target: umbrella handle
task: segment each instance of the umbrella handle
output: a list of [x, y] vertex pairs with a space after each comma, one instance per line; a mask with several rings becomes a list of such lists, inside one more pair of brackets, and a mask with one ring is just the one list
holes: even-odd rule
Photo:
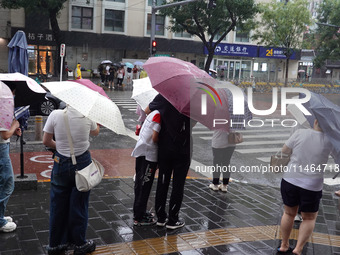
[[332, 179], [335, 179], [340, 173], [339, 171], [336, 175], [334, 175]]

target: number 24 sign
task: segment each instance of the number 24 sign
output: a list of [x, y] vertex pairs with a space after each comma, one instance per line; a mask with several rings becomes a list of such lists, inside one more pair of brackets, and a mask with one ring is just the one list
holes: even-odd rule
[[273, 56], [273, 49], [267, 49], [266, 52], [266, 56], [271, 57], [269, 56]]

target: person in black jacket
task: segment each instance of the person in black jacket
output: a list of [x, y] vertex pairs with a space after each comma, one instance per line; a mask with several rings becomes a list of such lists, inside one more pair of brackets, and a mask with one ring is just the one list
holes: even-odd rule
[[[149, 115], [150, 111], [158, 110], [162, 116], [161, 123], [162, 128], [159, 134], [158, 151], [158, 157], [159, 173], [156, 194], [155, 209], [158, 220], [157, 221], [157, 226], [165, 226], [169, 229], [176, 229], [184, 226], [185, 224], [184, 220], [178, 218], [183, 198], [185, 181], [190, 166], [192, 153], [192, 141], [191, 137], [192, 129], [190, 118], [178, 112], [176, 108], [169, 103], [163, 96], [159, 94], [155, 98], [144, 111]], [[172, 174], [173, 176], [172, 191], [169, 204], [169, 216], [165, 211], [167, 195]]]

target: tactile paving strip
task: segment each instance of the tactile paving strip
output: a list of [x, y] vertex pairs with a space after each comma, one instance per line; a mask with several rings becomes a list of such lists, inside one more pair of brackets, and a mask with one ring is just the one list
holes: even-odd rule
[[[187, 251], [202, 248], [234, 243], [247, 242], [266, 240], [273, 240], [281, 238], [281, 234], [279, 232], [279, 226], [274, 225], [272, 226], [260, 226], [240, 228], [232, 228], [218, 229], [200, 232], [194, 232], [149, 239], [142, 240], [124, 243], [115, 244], [104, 246], [99, 246], [93, 254], [103, 255], [110, 254], [115, 254], [119, 255], [126, 254], [146, 254], [150, 255], [155, 254], [166, 254], [176, 252]], [[331, 235], [314, 232], [309, 242], [317, 244], [338, 247], [340, 247], [340, 236]], [[290, 238], [296, 240], [298, 236], [298, 230], [293, 228]]]

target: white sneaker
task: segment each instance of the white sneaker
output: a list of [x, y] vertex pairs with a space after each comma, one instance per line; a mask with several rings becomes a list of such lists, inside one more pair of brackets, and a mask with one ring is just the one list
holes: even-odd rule
[[216, 185], [212, 183], [209, 185], [209, 188], [215, 191], [218, 191], [219, 189], [219, 185]]
[[294, 222], [302, 222], [303, 220], [301, 215], [299, 214], [297, 214], [294, 219]]
[[16, 225], [14, 222], [7, 222], [7, 224], [5, 224], [2, 228], [1, 226], [0, 231], [5, 232], [11, 232], [15, 230], [17, 226]]
[[6, 222], [13, 222], [13, 219], [9, 216], [5, 216], [4, 219], [8, 221]]
[[223, 192], [227, 192], [227, 185], [221, 184], [217, 186], [219, 187], [218, 188]]

